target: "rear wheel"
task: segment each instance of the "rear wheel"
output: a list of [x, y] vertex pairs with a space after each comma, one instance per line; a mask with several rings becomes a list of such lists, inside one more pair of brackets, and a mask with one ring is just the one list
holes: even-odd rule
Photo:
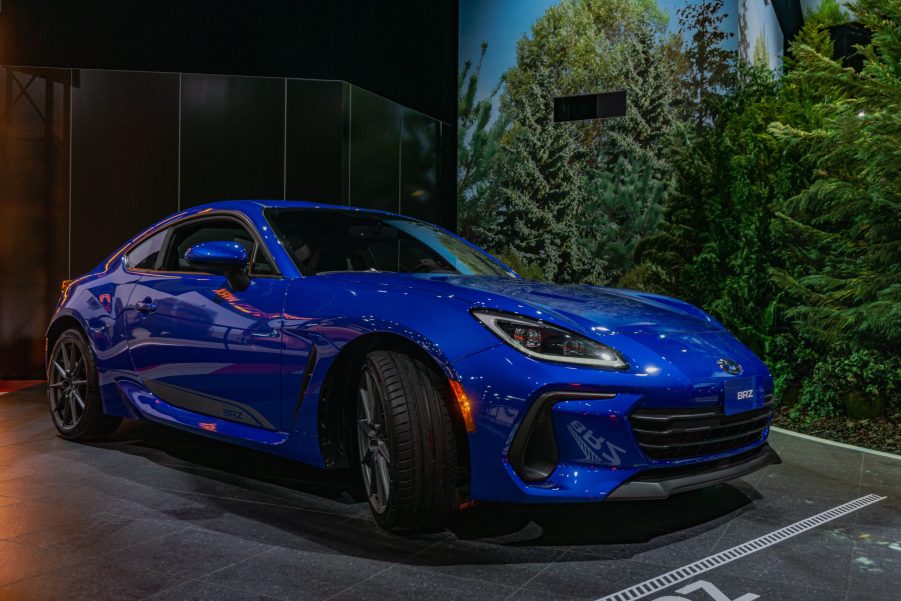
[[92, 353], [83, 335], [76, 328], [65, 331], [57, 340], [51, 352], [48, 367], [48, 394], [51, 414], [54, 424], [62, 437], [73, 440], [100, 437], [108, 435], [115, 431], [122, 418], [107, 416], [103, 413], [99, 390], [96, 368]]
[[445, 401], [446, 389], [439, 376], [420, 362], [407, 355], [391, 351], [374, 351], [366, 357], [361, 371], [357, 392], [357, 440], [363, 482], [373, 515], [379, 524], [389, 530], [432, 530], [440, 527], [454, 501], [457, 468], [456, 447], [451, 419]]

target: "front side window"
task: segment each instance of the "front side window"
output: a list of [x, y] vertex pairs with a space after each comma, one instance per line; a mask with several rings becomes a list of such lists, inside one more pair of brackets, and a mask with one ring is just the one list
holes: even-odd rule
[[217, 241], [236, 242], [242, 244], [251, 260], [250, 275], [275, 275], [275, 270], [262, 250], [248, 231], [236, 221], [229, 219], [203, 219], [205, 220], [191, 222], [176, 227], [168, 244], [168, 248], [161, 269], [166, 271], [185, 272], [194, 272], [198, 271], [194, 266], [189, 265], [185, 259], [186, 252], [193, 246], [200, 243]]
[[162, 246], [165, 240], [166, 230], [163, 230], [146, 239], [126, 254], [126, 266], [131, 269], [144, 270], [152, 270], [156, 268]]
[[266, 214], [274, 230], [304, 275], [338, 271], [382, 271], [412, 273], [446, 273], [476, 275], [513, 276], [489, 256], [470, 246], [460, 239], [438, 228], [425, 223], [399, 217], [369, 213], [319, 209], [269, 209]]

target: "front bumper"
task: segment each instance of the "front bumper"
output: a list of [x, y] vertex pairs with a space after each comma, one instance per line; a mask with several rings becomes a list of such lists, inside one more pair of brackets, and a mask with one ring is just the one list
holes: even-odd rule
[[[779, 459], [765, 445], [769, 418], [748, 425], [758, 429], [756, 435], [740, 439], [728, 448], [717, 447], [719, 439], [732, 438], [732, 429], [723, 436], [710, 434], [715, 444], [701, 448], [690, 438], [688, 450], [698, 454], [679, 453], [667, 458], [652, 457], [651, 446], [681, 447], [685, 444], [670, 444], [669, 432], [703, 424], [684, 423], [681, 411], [708, 416], [708, 410], [722, 404], [714, 392], [722, 389], [720, 380], [688, 376], [672, 366], [652, 373], [615, 372], [556, 365], [531, 359], [505, 346], [498, 346], [454, 362], [456, 376], [473, 402], [476, 431], [469, 435], [471, 476], [470, 495], [475, 500], [521, 503], [604, 501], [623, 486], [636, 482], [618, 494], [622, 498], [657, 498], [738, 477]], [[656, 411], [672, 412], [675, 424], [637, 439], [632, 417], [639, 408], [658, 420]], [[744, 373], [759, 375], [760, 392], [772, 394], [772, 380], [761, 363], [760, 371]], [[739, 471], [728, 459], [754, 456]], [[727, 418], [729, 428], [734, 420], [746, 421], [741, 414]], [[648, 430], [647, 420], [640, 429]]]
[[749, 474], [768, 465], [781, 463], [781, 457], [765, 442], [760, 448], [715, 462], [700, 464], [686, 468], [663, 469], [641, 474], [625, 482], [607, 496], [607, 501], [653, 500], [664, 499], [673, 494], [685, 492], [718, 484]]

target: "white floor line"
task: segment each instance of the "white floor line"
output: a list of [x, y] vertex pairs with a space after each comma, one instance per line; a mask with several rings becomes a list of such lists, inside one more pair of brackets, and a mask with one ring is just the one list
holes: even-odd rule
[[841, 448], [852, 450], [884, 457], [901, 460], [901, 455], [866, 448], [847, 444], [817, 437], [784, 429], [779, 427], [772, 426], [770, 429], [781, 434], [784, 434]]
[[870, 494], [833, 508], [757, 538], [638, 584], [631, 587], [598, 599], [597, 601], [634, 601], [653, 594], [706, 572], [776, 544], [828, 522], [885, 499], [886, 497]]

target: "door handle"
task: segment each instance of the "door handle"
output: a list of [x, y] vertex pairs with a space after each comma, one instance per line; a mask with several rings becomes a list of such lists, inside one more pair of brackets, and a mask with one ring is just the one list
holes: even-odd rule
[[135, 309], [140, 312], [147, 313], [153, 312], [157, 309], [157, 305], [149, 300], [151, 299], [146, 299], [143, 301], [139, 301], [135, 303]]

